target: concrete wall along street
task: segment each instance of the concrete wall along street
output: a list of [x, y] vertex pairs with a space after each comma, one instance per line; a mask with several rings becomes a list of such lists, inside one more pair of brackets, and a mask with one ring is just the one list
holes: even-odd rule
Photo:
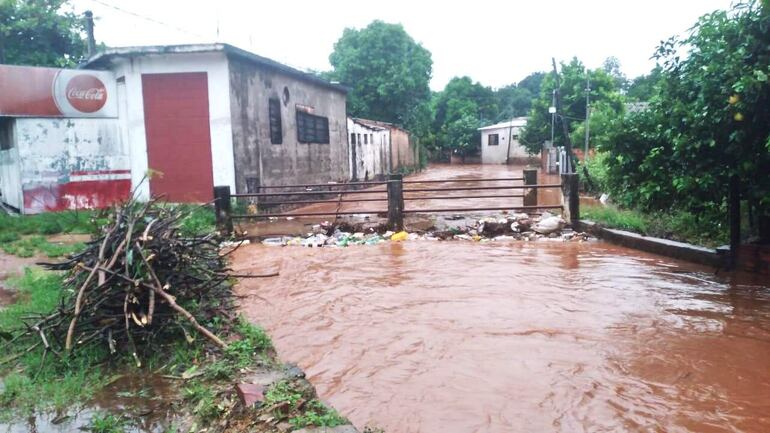
[[368, 120], [348, 117], [347, 121], [348, 141], [350, 148], [350, 170], [352, 179], [364, 181], [383, 178], [390, 170], [390, 129]]
[[[346, 121], [346, 95], [344, 91], [319, 80], [288, 73], [231, 56], [229, 62], [233, 144], [235, 153], [236, 187], [237, 192], [255, 192], [259, 185], [274, 186], [309, 183], [342, 182], [350, 179], [350, 173]], [[328, 140], [299, 137], [298, 117], [307, 114], [320, 122], [314, 126], [320, 127], [324, 120], [328, 121]], [[310, 125], [311, 135], [315, 129]]]
[[419, 152], [416, 144], [412, 139], [408, 131], [391, 125], [390, 131], [391, 145], [391, 167], [393, 172], [398, 172], [399, 170], [412, 169], [418, 166], [419, 162]]

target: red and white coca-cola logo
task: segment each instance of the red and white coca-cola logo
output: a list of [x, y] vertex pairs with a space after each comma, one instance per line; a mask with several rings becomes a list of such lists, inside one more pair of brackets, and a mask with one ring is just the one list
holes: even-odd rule
[[67, 100], [73, 108], [84, 113], [93, 113], [99, 111], [105, 104], [107, 100], [107, 89], [103, 82], [98, 78], [92, 75], [82, 74], [71, 78], [67, 84], [65, 89], [65, 93]]

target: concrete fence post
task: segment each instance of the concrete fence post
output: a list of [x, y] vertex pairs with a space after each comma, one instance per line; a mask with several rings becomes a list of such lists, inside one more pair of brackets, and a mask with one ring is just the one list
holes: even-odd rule
[[579, 206], [578, 173], [566, 173], [561, 174], [562, 186], [561, 203], [563, 207], [565, 219], [571, 224], [573, 228], [577, 226], [580, 218], [579, 211]]
[[230, 186], [214, 186], [214, 195], [215, 215], [217, 228], [223, 235], [228, 236], [232, 234], [233, 228], [231, 198]]
[[[530, 189], [525, 189], [525, 193], [523, 199], [523, 206], [537, 206], [538, 202], [538, 188], [528, 188]], [[525, 186], [530, 185], [537, 185], [538, 171], [537, 169], [523, 169], [524, 184]]]
[[403, 192], [403, 175], [399, 174], [390, 174], [387, 185], [388, 207], [388, 224], [391, 229], [395, 231], [400, 231], [404, 229], [403, 218], [404, 205]]

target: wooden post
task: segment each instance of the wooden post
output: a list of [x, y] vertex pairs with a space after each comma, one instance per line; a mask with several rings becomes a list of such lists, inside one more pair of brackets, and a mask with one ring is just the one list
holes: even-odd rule
[[578, 176], [576, 173], [567, 173], [561, 174], [562, 186], [562, 196], [561, 200], [564, 207], [564, 217], [572, 226], [574, 229], [578, 225], [580, 216], [579, 213], [579, 205]]
[[387, 184], [388, 206], [388, 224], [391, 229], [395, 231], [400, 231], [404, 229], [403, 218], [404, 203], [403, 196], [403, 175], [399, 174], [391, 174]]
[[[531, 189], [527, 189], [524, 195], [523, 202], [523, 206], [537, 206], [538, 202], [538, 188], [532, 188]], [[534, 169], [524, 169], [523, 172], [524, 181], [524, 185], [537, 185], [538, 170]]]
[[228, 236], [232, 234], [233, 230], [231, 199], [230, 186], [214, 186], [214, 195], [215, 215], [217, 228], [223, 235]]
[[741, 239], [740, 233], [741, 229], [740, 212], [740, 184], [739, 179], [736, 175], [732, 175], [729, 180], [728, 210], [729, 214], [729, 228], [730, 250], [730, 264], [732, 268], [735, 265], [737, 260], [738, 251]]

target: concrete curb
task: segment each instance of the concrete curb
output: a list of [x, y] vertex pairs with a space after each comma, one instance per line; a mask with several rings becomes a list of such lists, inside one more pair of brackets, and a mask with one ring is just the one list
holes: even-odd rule
[[580, 220], [577, 230], [588, 232], [597, 237], [619, 245], [643, 251], [714, 267], [719, 268], [726, 266], [727, 257], [714, 249], [694, 245], [660, 238], [644, 236], [636, 233], [622, 230], [605, 228], [594, 222], [586, 220]]

